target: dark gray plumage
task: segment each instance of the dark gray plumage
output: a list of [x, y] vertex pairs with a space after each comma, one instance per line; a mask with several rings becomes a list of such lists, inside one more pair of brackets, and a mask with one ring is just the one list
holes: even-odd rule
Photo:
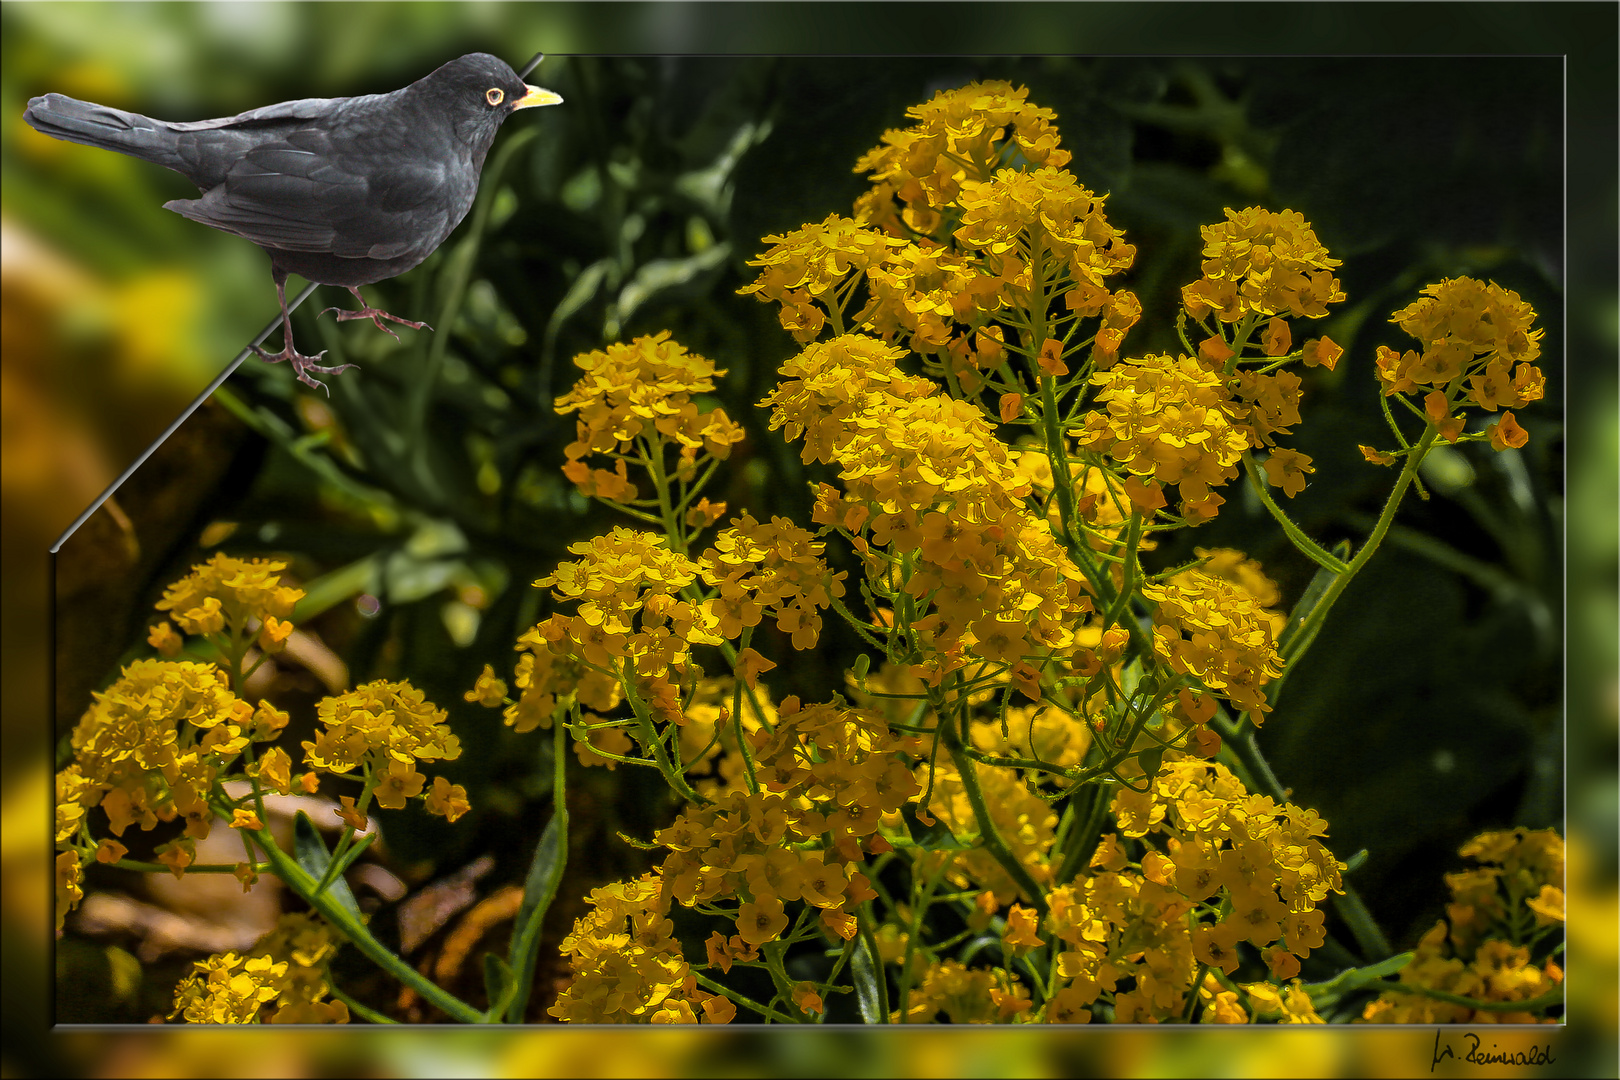
[[295, 350], [285, 296], [287, 274], [350, 289], [362, 307], [338, 313], [339, 320], [370, 318], [391, 335], [384, 319], [419, 330], [425, 326], [367, 306], [357, 289], [416, 267], [447, 238], [473, 205], [483, 164], [501, 123], [517, 109], [560, 103], [556, 93], [525, 84], [508, 64], [489, 54], [473, 53], [450, 62], [413, 84], [389, 94], [285, 102], [219, 119], [174, 124], [52, 93], [31, 99], [24, 120], [45, 135], [124, 153], [177, 171], [199, 186], [201, 198], [167, 202], [165, 207], [191, 219], [254, 242], [269, 254], [283, 318], [285, 348], [277, 355], [254, 349], [267, 362], [288, 361], [306, 385], [321, 386], [309, 373], [331, 374], [353, 366], [325, 367]]

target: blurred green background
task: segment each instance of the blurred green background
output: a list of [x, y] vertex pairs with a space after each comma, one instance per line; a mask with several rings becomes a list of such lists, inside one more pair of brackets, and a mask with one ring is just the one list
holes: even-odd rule
[[[286, 667], [275, 696], [298, 709], [336, 681], [408, 675], [450, 713], [469, 750], [450, 777], [475, 792], [476, 813], [452, 828], [416, 816], [389, 826], [389, 871], [416, 889], [492, 854], [479, 894], [519, 881], [549, 801], [536, 744], [459, 699], [485, 661], [507, 669], [513, 636], [543, 613], [531, 581], [609, 519], [569, 494], [556, 468], [573, 429], [549, 411], [578, 351], [663, 328], [732, 372], [717, 395], [753, 435], [723, 494], [734, 506], [805, 519], [801, 469], [750, 408], [793, 347], [767, 307], [734, 295], [762, 235], [846, 208], [862, 185], [849, 166], [909, 105], [973, 78], [1009, 78], [1055, 111], [1076, 171], [1141, 251], [1133, 280], [1147, 313], [1130, 350], [1167, 348], [1161, 317], [1196, 270], [1198, 225], [1249, 203], [1299, 209], [1338, 258], [1349, 303], [1324, 328], [1350, 355], [1309, 384], [1300, 444], [1320, 469], [1295, 514], [1318, 539], [1361, 535], [1388, 479], [1353, 450], [1377, 433], [1369, 360], [1376, 344], [1400, 344], [1386, 318], [1426, 282], [1467, 272], [1521, 291], [1542, 316], [1549, 398], [1521, 417], [1533, 440], [1523, 454], [1460, 453], [1436, 462], [1433, 501], [1403, 509], [1404, 528], [1341, 604], [1262, 736], [1282, 782], [1328, 819], [1336, 853], [1370, 852], [1353, 881], [1398, 949], [1437, 918], [1457, 844], [1481, 828], [1562, 823], [1567, 752], [1570, 842], [1585, 852], [1589, 887], [1571, 882], [1571, 954], [1614, 958], [1615, 357], [1613, 48], [1596, 68], [1576, 50], [1615, 44], [1614, 9], [1599, 6], [959, 5], [933, 10], [868, 5], [8, 4], [0, 8], [4, 346], [5, 945], [22, 976], [5, 983], [7, 1029], [39, 1024], [54, 993], [57, 1021], [141, 1022], [161, 1007], [183, 955], [129, 973], [130, 939], [70, 932], [54, 952], [62, 994], [45, 972], [45, 716], [60, 737], [139, 641], [160, 588], [218, 542], [236, 553], [292, 555], [298, 577], [325, 586], [311, 663]], [[540, 48], [552, 55], [530, 79], [560, 92], [566, 105], [515, 117], [491, 154], [476, 215], [422, 268], [366, 290], [371, 302], [439, 328], [402, 340], [312, 314], [347, 297], [326, 289], [296, 317], [299, 337], [363, 368], [333, 379], [331, 400], [300, 393], [286, 371], [251, 361], [75, 537], [51, 571], [40, 552], [275, 312], [264, 256], [255, 247], [160, 210], [190, 186], [154, 165], [38, 137], [18, 121], [28, 96], [54, 90], [175, 120], [224, 115], [277, 100], [393, 90], [463, 51], [490, 50], [519, 65]], [[1019, 1075], [1185, 1071], [1204, 1039], [1112, 1041], [1102, 1057], [1065, 1032], [1009, 1056], [981, 1040], [924, 1058], [888, 1044], [825, 1042], [783, 1057], [775, 1069]], [[565, 1044], [434, 1038], [437, 1065], [499, 1071], [702, 1072], [761, 1053], [759, 1040], [684, 1037], [647, 1056], [603, 1057], [576, 1033]], [[644, 836], [668, 813], [660, 798], [593, 769], [577, 780], [575, 855], [550, 940], [591, 885], [640, 869], [614, 831]], [[204, 1038], [7, 1040], [6, 1072], [205, 1074], [218, 1065]], [[421, 1051], [314, 1035], [245, 1070], [415, 1075]], [[1246, 547], [1296, 599], [1309, 571], [1236, 496], [1219, 521], [1186, 541]], [[1560, 54], [1460, 59], [997, 57], [1040, 50], [1104, 53], [1389, 51], [1381, 21], [1413, 52]], [[1613, 977], [1606, 998], [1572, 1002], [1567, 1060], [1585, 1075], [1613, 1073]], [[1356, 1075], [1376, 1053], [1427, 1051], [1402, 1032], [1389, 1044], [1313, 1042], [1313, 1071]], [[825, 697], [834, 665], [785, 664], [773, 689]], [[901, 43], [951, 57], [786, 57], [811, 50], [891, 52]], [[1232, 1074], [1265, 1074], [1279, 1057], [1271, 1038]]]

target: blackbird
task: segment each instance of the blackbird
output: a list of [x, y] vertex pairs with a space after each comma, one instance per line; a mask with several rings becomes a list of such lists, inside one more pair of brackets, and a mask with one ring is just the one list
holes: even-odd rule
[[309, 373], [334, 374], [356, 365], [320, 366], [324, 352], [308, 357], [295, 350], [284, 284], [289, 272], [319, 283], [347, 287], [361, 307], [338, 312], [339, 321], [368, 318], [395, 338], [382, 319], [418, 330], [426, 326], [368, 306], [358, 289], [416, 267], [445, 240], [472, 207], [483, 163], [501, 123], [517, 109], [561, 103], [557, 93], [527, 84], [501, 59], [477, 52], [449, 62], [405, 88], [388, 94], [288, 101], [220, 119], [173, 123], [52, 93], [31, 99], [24, 118], [31, 127], [54, 138], [104, 148], [160, 164], [189, 178], [202, 192], [200, 199], [167, 201], [163, 206], [193, 220], [255, 242], [269, 254], [284, 329], [284, 348], [273, 356], [255, 345], [252, 350], [267, 362], [289, 362], [301, 383], [325, 387]]

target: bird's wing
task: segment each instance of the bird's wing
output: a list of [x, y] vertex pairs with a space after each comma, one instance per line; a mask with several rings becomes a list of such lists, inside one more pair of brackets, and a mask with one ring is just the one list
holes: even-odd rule
[[[288, 128], [248, 149], [226, 169], [223, 180], [197, 200], [170, 202], [167, 207], [192, 219], [274, 249], [335, 254], [341, 257], [389, 259], [402, 255], [444, 215], [437, 207], [446, 181], [447, 167], [441, 162], [417, 160], [390, 147], [355, 146], [335, 147], [326, 124]], [[294, 118], [282, 112], [313, 103], [293, 101], [230, 119], [230, 134], [238, 138], [245, 122], [270, 121], [279, 127]]]
[[352, 99], [299, 99], [258, 108], [232, 116], [191, 122], [166, 122], [165, 127], [178, 132], [197, 132], [246, 127], [271, 121], [304, 121], [317, 119], [329, 115]]

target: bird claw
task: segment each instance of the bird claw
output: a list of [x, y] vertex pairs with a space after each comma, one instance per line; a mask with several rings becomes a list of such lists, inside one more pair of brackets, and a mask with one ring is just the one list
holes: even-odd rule
[[433, 329], [424, 322], [413, 321], [399, 317], [385, 311], [366, 306], [356, 310], [331, 307], [323, 310], [320, 314], [335, 311], [337, 321], [342, 322], [370, 318], [378, 328], [388, 333], [397, 341], [399, 337], [395, 332], [383, 323], [385, 319], [414, 330]]
[[351, 368], [359, 368], [356, 364], [349, 363], [333, 366], [322, 365], [317, 362], [325, 356], [327, 349], [313, 356], [309, 356], [296, 352], [289, 344], [279, 353], [271, 354], [258, 346], [252, 346], [252, 352], [264, 361], [271, 363], [288, 362], [293, 369], [297, 380], [312, 388], [320, 388], [330, 396], [329, 388], [323, 383], [310, 376], [310, 372], [330, 375], [340, 373]]

